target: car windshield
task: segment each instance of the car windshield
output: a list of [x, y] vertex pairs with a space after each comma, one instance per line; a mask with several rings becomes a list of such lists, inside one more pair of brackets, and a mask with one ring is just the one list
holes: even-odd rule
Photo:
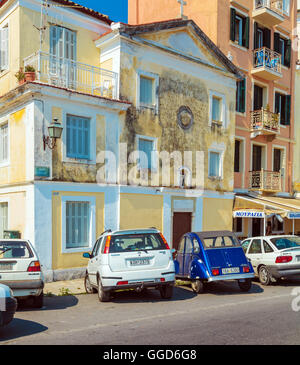
[[206, 238], [202, 241], [204, 241], [204, 245], [206, 249], [215, 248], [235, 247], [240, 245], [239, 241], [234, 237], [232, 236], [215, 236], [217, 237], [212, 237]]
[[26, 241], [0, 241], [0, 259], [4, 259], [13, 258], [17, 259], [28, 258], [32, 257], [33, 255]]
[[136, 234], [120, 235], [112, 236], [111, 239], [109, 251], [110, 253], [119, 252], [124, 252], [139, 251], [143, 250], [145, 251], [166, 249], [166, 247], [163, 240], [159, 234], [146, 233], [144, 234]]
[[274, 238], [270, 239], [273, 244], [275, 245], [278, 250], [287, 249], [296, 247], [300, 248], [300, 237], [296, 237], [284, 237]]

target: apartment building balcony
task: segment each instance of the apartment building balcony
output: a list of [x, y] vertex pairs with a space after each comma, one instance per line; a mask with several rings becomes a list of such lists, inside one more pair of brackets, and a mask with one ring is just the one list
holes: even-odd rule
[[24, 59], [24, 68], [28, 65], [33, 66], [36, 71], [36, 81], [39, 82], [80, 92], [109, 98], [113, 99], [117, 99], [118, 74], [111, 71], [79, 62], [69, 59], [57, 57], [53, 55], [39, 51]]
[[263, 46], [262, 48], [254, 50], [253, 59], [253, 67], [251, 71], [251, 74], [255, 75], [267, 80], [272, 81], [276, 80], [282, 77], [281, 62], [281, 55], [278, 53]]
[[253, 110], [250, 114], [251, 125], [250, 129], [251, 133], [251, 137], [253, 138], [259, 135], [275, 135], [280, 133], [280, 114], [274, 113], [266, 109], [262, 108], [262, 109], [254, 111]]
[[262, 169], [259, 171], [250, 171], [250, 177], [249, 186], [250, 190], [266, 192], [280, 192], [281, 190], [281, 174], [280, 172], [272, 171]]
[[254, 9], [252, 15], [253, 19], [258, 22], [267, 26], [272, 27], [279, 24], [284, 21], [283, 8], [283, 0], [255, 0]]

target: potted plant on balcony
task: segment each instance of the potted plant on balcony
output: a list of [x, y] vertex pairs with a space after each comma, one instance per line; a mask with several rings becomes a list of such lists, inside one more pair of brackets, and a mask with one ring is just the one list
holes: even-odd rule
[[26, 65], [25, 68], [25, 79], [26, 83], [28, 81], [35, 81], [36, 76], [35, 72], [35, 68], [34, 67], [30, 65]]
[[21, 66], [19, 70], [15, 75], [15, 76], [17, 79], [19, 83], [19, 85], [21, 85], [25, 83], [25, 74], [22, 67]]

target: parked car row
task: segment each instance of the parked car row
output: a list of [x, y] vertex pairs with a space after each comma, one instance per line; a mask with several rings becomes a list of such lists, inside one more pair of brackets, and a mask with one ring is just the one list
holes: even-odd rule
[[[205, 286], [211, 282], [229, 280], [236, 280], [241, 291], [250, 291], [252, 280], [256, 274], [263, 285], [267, 285], [281, 278], [300, 276], [300, 237], [291, 235], [258, 237], [245, 239], [241, 243], [231, 231], [189, 232], [182, 237], [177, 253], [171, 250], [166, 240], [160, 231], [155, 228], [113, 231], [109, 230], [102, 233], [96, 242], [91, 253], [83, 253], [84, 257], [89, 259], [84, 280], [86, 292], [89, 294], [97, 292], [100, 302], [109, 301], [112, 293], [119, 290], [130, 289], [140, 292], [147, 288], [158, 289], [163, 300], [172, 298], [175, 280], [180, 279], [191, 282], [192, 290], [197, 293], [203, 292]], [[30, 299], [33, 307], [40, 309], [43, 305], [43, 295], [44, 279], [37, 253], [32, 245], [28, 240], [15, 239], [1, 239], [0, 244], [0, 327], [12, 321], [17, 305], [16, 299]]]

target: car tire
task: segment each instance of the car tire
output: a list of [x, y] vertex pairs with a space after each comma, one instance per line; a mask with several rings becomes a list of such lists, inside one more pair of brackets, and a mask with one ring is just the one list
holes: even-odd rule
[[160, 290], [160, 294], [162, 299], [171, 299], [173, 295], [173, 285], [164, 285], [166, 286], [161, 286], [159, 290]]
[[262, 267], [261, 265], [258, 272], [259, 278], [259, 280], [261, 284], [266, 286], [269, 285], [270, 285], [272, 279], [271, 275], [268, 270], [266, 266], [262, 265]]
[[204, 285], [202, 281], [198, 280], [193, 280], [191, 283], [191, 285], [193, 292], [199, 294], [204, 292]]
[[108, 291], [104, 291], [103, 288], [102, 284], [100, 279], [98, 279], [98, 297], [100, 302], [108, 302], [110, 299], [110, 292]]
[[43, 290], [39, 296], [37, 296], [33, 297], [33, 302], [32, 307], [35, 308], [42, 308], [44, 303], [44, 295]]
[[239, 287], [242, 292], [247, 292], [251, 289], [252, 285], [252, 283], [251, 279], [245, 279], [245, 281], [244, 282], [238, 281], [238, 283]]
[[90, 282], [88, 273], [87, 272], [84, 279], [84, 283], [85, 289], [87, 294], [93, 294], [97, 292], [98, 291], [94, 288], [92, 286]]

